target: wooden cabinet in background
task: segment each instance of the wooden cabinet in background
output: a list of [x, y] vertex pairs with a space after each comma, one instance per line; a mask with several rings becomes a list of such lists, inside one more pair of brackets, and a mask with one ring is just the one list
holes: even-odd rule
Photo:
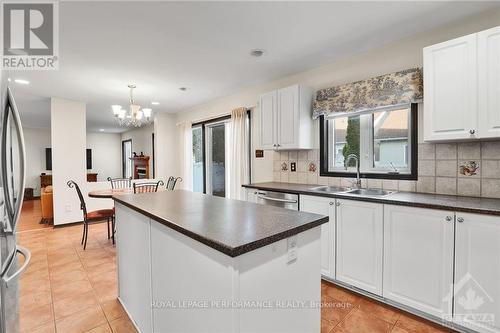
[[[40, 175], [40, 188], [43, 188], [47, 186], [51, 186], [52, 184], [52, 174], [47, 174], [43, 175]], [[97, 179], [98, 173], [87, 173], [87, 182], [97, 182]]]
[[150, 172], [149, 171], [149, 161], [150, 157], [148, 156], [135, 156], [137, 157], [133, 157], [129, 158], [133, 161], [133, 179], [149, 179]]

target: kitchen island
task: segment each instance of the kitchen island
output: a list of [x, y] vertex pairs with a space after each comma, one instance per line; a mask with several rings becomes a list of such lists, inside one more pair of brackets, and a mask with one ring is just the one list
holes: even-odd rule
[[154, 193], [115, 195], [119, 299], [140, 332], [320, 332], [321, 271], [320, 226], [328, 221], [328, 217], [185, 191], [166, 191]]

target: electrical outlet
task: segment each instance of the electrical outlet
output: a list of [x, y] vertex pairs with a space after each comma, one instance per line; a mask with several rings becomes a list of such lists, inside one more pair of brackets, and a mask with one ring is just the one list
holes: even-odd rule
[[297, 241], [297, 237], [295, 236], [287, 239], [287, 263], [291, 263], [297, 260], [298, 256], [298, 250]]
[[291, 162], [290, 167], [290, 171], [292, 172], [296, 172], [296, 162]]

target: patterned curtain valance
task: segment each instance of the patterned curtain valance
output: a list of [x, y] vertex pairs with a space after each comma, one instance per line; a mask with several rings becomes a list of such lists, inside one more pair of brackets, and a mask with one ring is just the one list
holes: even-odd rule
[[421, 68], [413, 68], [369, 79], [325, 89], [317, 91], [315, 100], [313, 103], [313, 118], [315, 119], [322, 115], [327, 115], [335, 112], [354, 112], [394, 105], [421, 102], [423, 99], [423, 77]]

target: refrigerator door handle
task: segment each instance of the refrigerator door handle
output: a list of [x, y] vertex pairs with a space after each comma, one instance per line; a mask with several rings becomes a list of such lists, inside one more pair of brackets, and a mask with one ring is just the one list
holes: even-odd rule
[[[21, 267], [13, 274], [9, 276], [3, 276], [2, 278], [4, 281], [6, 287], [8, 287], [9, 282], [21, 275], [27, 268], [30, 262], [31, 258], [31, 253], [27, 248], [17, 245], [16, 249], [16, 253], [20, 253], [24, 256], [25, 260]], [[12, 258], [12, 260], [10, 266], [15, 262], [17, 256], [16, 256]], [[5, 270], [8, 272], [9, 269]]]
[[[10, 203], [9, 200], [5, 200], [7, 204], [7, 207], [11, 209], [10, 213], [12, 217], [12, 232], [14, 233], [19, 219], [22, 207], [22, 203], [24, 198], [25, 182], [25, 164], [26, 160], [25, 155], [25, 146], [24, 137], [22, 131], [22, 126], [18, 110], [10, 88], [7, 88], [7, 104], [12, 111], [11, 115], [14, 121], [16, 129], [17, 139], [20, 151], [19, 152], [19, 170], [21, 177], [20, 176], [19, 192], [15, 203], [15, 207], [10, 207]], [[8, 184], [7, 179], [7, 166], [5, 162], [7, 155], [7, 142], [5, 134], [2, 137], [3, 160], [2, 167], [4, 184]], [[8, 199], [9, 197], [8, 186], [4, 186], [4, 192]], [[7, 125], [8, 115], [5, 115], [4, 130]]]

